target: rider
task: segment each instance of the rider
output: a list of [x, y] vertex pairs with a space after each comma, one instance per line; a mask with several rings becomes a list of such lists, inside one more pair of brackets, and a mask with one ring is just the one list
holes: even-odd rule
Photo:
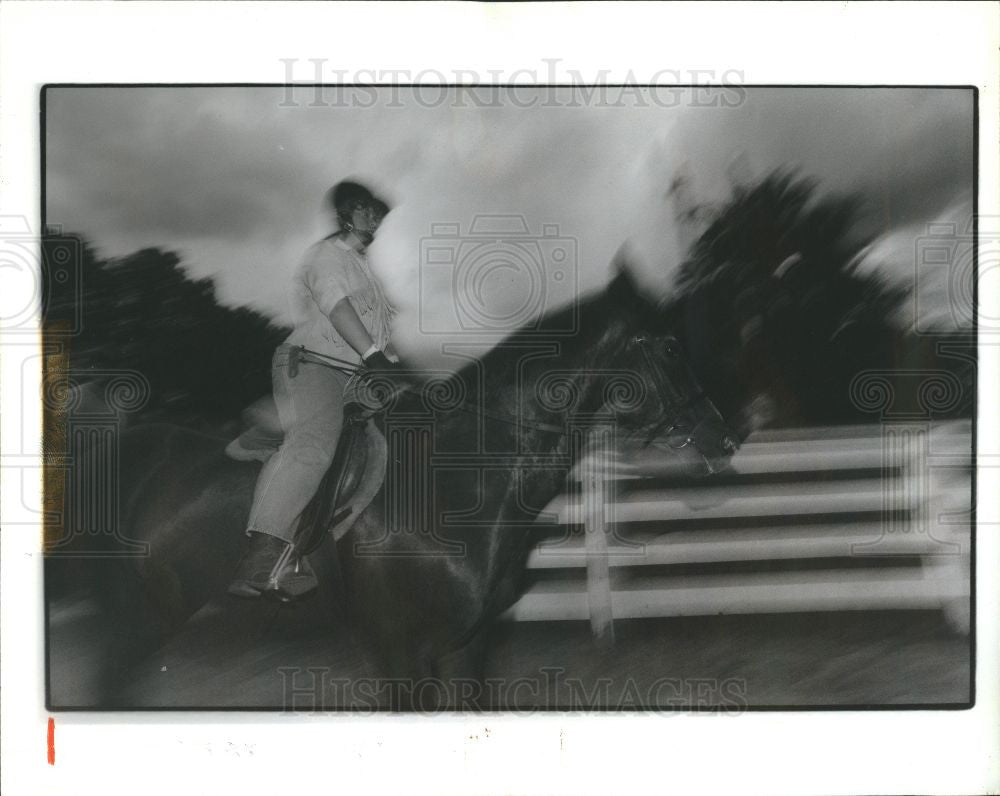
[[294, 553], [292, 543], [299, 519], [331, 463], [343, 423], [344, 392], [348, 377], [341, 371], [305, 358], [289, 368], [289, 353], [299, 345], [311, 351], [378, 371], [391, 371], [397, 366], [386, 356], [393, 310], [369, 265], [366, 251], [389, 207], [358, 182], [342, 181], [328, 191], [324, 204], [335, 220], [338, 230], [309, 248], [291, 284], [294, 331], [276, 350], [272, 362], [273, 391], [284, 436], [281, 447], [267, 460], [258, 477], [247, 529], [248, 544], [228, 591], [235, 596], [256, 597], [275, 587], [289, 567], [307, 581], [302, 593], [315, 587], [315, 577]]

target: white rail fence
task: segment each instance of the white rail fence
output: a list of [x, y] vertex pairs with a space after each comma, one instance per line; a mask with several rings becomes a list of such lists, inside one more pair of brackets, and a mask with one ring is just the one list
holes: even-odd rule
[[607, 465], [585, 458], [571, 477], [580, 487], [559, 497], [545, 511], [557, 514], [562, 537], [544, 541], [532, 552], [528, 566], [534, 582], [504, 617], [518, 621], [589, 620], [596, 639], [613, 642], [615, 619], [696, 615], [894, 609], [941, 609], [954, 629], [968, 633], [970, 620], [971, 424], [967, 420], [942, 423], [897, 423], [863, 426], [773, 431], [752, 435], [732, 460], [733, 473], [700, 481], [684, 479], [666, 463], [639, 452], [608, 471]]

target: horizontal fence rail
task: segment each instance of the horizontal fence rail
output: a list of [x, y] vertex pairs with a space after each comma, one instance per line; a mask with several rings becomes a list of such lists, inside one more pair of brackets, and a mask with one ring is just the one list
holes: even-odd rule
[[700, 615], [860, 610], [941, 609], [956, 631], [969, 632], [971, 508], [971, 422], [953, 421], [933, 424], [896, 424], [769, 431], [752, 435], [733, 458], [730, 472], [695, 481], [657, 449], [620, 452], [611, 460], [586, 457], [572, 473], [568, 490], [540, 514], [547, 531], [528, 559], [530, 587], [504, 617], [516, 621], [589, 620], [596, 639], [613, 642], [613, 620]]

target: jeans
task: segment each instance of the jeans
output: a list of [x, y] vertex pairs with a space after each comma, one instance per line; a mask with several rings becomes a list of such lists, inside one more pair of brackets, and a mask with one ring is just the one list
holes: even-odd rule
[[271, 535], [286, 541], [292, 541], [301, 514], [315, 493], [333, 458], [343, 424], [344, 391], [348, 376], [325, 365], [299, 362], [297, 375], [290, 377], [288, 370], [288, 353], [291, 346], [281, 345], [276, 349], [272, 362], [272, 378], [273, 392], [284, 437], [281, 446], [265, 463], [258, 477], [247, 530]]

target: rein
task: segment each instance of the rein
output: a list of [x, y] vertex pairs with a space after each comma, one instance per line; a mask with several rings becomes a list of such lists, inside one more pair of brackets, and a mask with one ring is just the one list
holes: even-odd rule
[[[658, 393], [665, 408], [679, 415], [707, 397], [701, 388], [692, 396], [683, 400], [672, 400], [674, 391], [649, 352], [646, 337], [641, 335], [634, 338], [635, 344], [639, 346], [657, 388]], [[289, 353], [289, 376], [294, 377], [297, 373], [300, 362], [310, 362], [328, 367], [353, 376], [363, 376], [366, 370], [355, 363], [296, 345]], [[525, 420], [512, 416], [492, 412], [464, 401], [453, 408], [510, 425], [530, 428], [566, 436], [568, 432], [564, 427], [555, 424]], [[666, 419], [655, 425], [646, 442], [652, 441], [666, 429], [667, 435], [682, 425], [675, 417]], [[685, 439], [679, 446], [670, 446], [678, 450], [692, 444], [697, 425], [690, 430]], [[406, 387], [404, 391], [424, 393], [423, 385]]]
[[[305, 348], [304, 346], [295, 346], [289, 353], [289, 375], [294, 378], [298, 372], [298, 365], [303, 362], [322, 365], [353, 376], [364, 376], [365, 370], [357, 364]], [[491, 412], [464, 401], [454, 408], [510, 425], [521, 426], [563, 435], [567, 433], [563, 427], [548, 423], [528, 421], [515, 417]], [[423, 393], [425, 388], [421, 386], [407, 386], [404, 391]], [[378, 373], [373, 371], [373, 376]]]
[[[347, 374], [352, 375], [360, 372], [361, 368], [355, 363], [308, 349], [303, 346], [294, 346], [289, 352], [288, 364], [290, 377], [294, 378], [298, 373], [298, 367], [301, 362], [323, 365]], [[316, 361], [316, 357], [320, 360], [326, 361]]]

